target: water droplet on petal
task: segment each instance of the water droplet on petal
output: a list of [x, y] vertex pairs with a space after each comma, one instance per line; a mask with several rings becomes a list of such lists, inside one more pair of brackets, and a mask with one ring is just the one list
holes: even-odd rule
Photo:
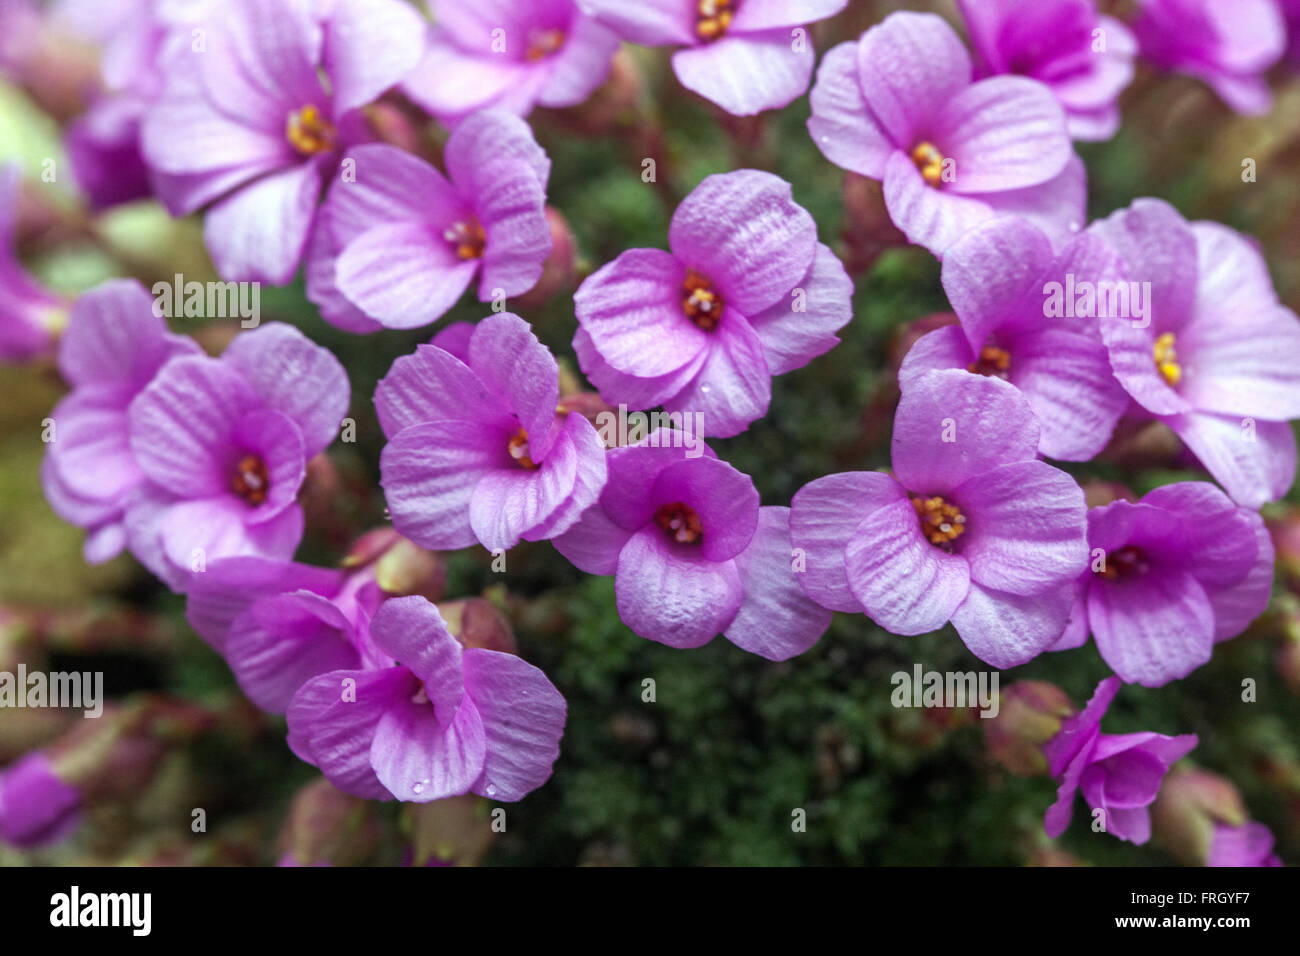
[[497, 792], [497, 788], [494, 784], [488, 783], [485, 789], [486, 793], [489, 797], [494, 796]]
[[426, 781], [418, 781], [413, 784], [412, 787], [413, 792], [418, 795], [422, 793], [425, 788]]

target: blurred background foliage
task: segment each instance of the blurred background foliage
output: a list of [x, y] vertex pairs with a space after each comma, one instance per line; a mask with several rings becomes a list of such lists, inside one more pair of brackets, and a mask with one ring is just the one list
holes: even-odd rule
[[[967, 711], [896, 709], [889, 702], [895, 670], [985, 670], [949, 628], [923, 637], [893, 637], [864, 617], [839, 614], [817, 646], [789, 663], [768, 663], [719, 639], [701, 650], [678, 651], [639, 639], [616, 616], [612, 579], [584, 576], [545, 543], [514, 548], [502, 576], [479, 549], [449, 555], [447, 596], [486, 595], [511, 615], [522, 655], [543, 668], [569, 701], [569, 720], [551, 782], [509, 810], [506, 833], [486, 839], [487, 802], [470, 798], [424, 814], [394, 805], [373, 805], [355, 862], [399, 863], [409, 844], [465, 845], [459, 859], [501, 864], [1017, 864], [1043, 862], [1144, 865], [1172, 862], [1158, 845], [1135, 847], [1089, 830], [1083, 806], [1060, 842], [1045, 838], [1041, 819], [1056, 790], [1048, 777], [1012, 777], [989, 756], [977, 716]], [[887, 467], [896, 363], [910, 322], [947, 308], [936, 261], [923, 249], [898, 247], [869, 183], [851, 182], [819, 154], [806, 134], [807, 99], [750, 121], [723, 115], [676, 84], [663, 51], [623, 49], [614, 80], [580, 111], [533, 114], [532, 123], [553, 164], [548, 198], [574, 232], [579, 278], [633, 246], [665, 247], [671, 210], [705, 175], [750, 166], [781, 174], [855, 275], [854, 320], [833, 352], [774, 382], [771, 413], [739, 437], [712, 443], [720, 455], [753, 477], [765, 504], [785, 506], [804, 483], [833, 471]], [[184, 605], [126, 557], [92, 569], [80, 559], [81, 532], [59, 521], [42, 500], [40, 424], [63, 390], [49, 365], [0, 370], [0, 669], [16, 659], [57, 669], [103, 670], [115, 699], [160, 692], [197, 705], [220, 719], [172, 755], [141, 793], [95, 806], [71, 840], [27, 855], [0, 847], [0, 863], [123, 862], [268, 863], [295, 794], [319, 777], [283, 745], [283, 720], [253, 713], [222, 662], [183, 621]], [[1103, 216], [1144, 194], [1164, 197], [1188, 217], [1220, 220], [1260, 240], [1282, 299], [1300, 309], [1300, 83], [1280, 72], [1275, 109], [1262, 119], [1237, 118], [1195, 80], [1142, 72], [1123, 100], [1124, 126], [1111, 142], [1079, 146], [1090, 175], [1090, 217]], [[1201, 736], [1191, 760], [1234, 781], [1254, 818], [1273, 829], [1283, 860], [1300, 858], [1300, 685], [1295, 680], [1296, 611], [1279, 580], [1273, 607], [1246, 635], [1219, 647], [1209, 665], [1157, 691], [1125, 686], [1105, 723], [1109, 733], [1148, 730]], [[38, 228], [20, 236], [24, 260], [43, 281], [70, 294], [121, 273], [146, 281], [213, 278], [196, 220], [173, 222], [155, 203], [137, 203], [93, 218], [79, 206], [63, 175], [43, 184], [40, 163], [52, 156], [63, 170], [58, 127], [14, 87], [0, 85], [0, 158], [21, 161]], [[337, 564], [353, 535], [385, 522], [376, 466], [383, 439], [369, 401], [378, 378], [436, 329], [355, 337], [321, 321], [298, 285], [262, 291], [262, 321], [290, 321], [339, 356], [351, 378], [358, 441], [330, 449], [333, 472], [316, 480], [301, 560]], [[1198, 478], [1158, 437], [1070, 471], [1124, 483], [1139, 493], [1165, 481]], [[1005, 672], [1001, 685], [1028, 678], [1055, 682], [1081, 706], [1108, 670], [1091, 645]], [[540, 305], [516, 306], [574, 376], [572, 287]], [[959, 24], [951, 4], [854, 1], [843, 15], [812, 30], [818, 52], [857, 35], [896, 7], [936, 8]], [[57, 714], [0, 714], [0, 765], [67, 729]], [[221, 321], [179, 319], [173, 325], [217, 351], [233, 331]], [[488, 307], [468, 297], [437, 326], [482, 318]], [[434, 157], [444, 136], [430, 125], [419, 148]], [[1296, 520], [1288, 503], [1265, 510], [1278, 527]], [[207, 810], [208, 834], [190, 832], [193, 807]], [[1242, 702], [1242, 679], [1257, 681], [1257, 703]], [[1257, 160], [1257, 182], [1242, 182], [1242, 160]], [[795, 809], [807, 811], [806, 833], [791, 829]], [[655, 159], [656, 182], [641, 180], [645, 158]], [[644, 680], [655, 681], [655, 702], [643, 701]]]

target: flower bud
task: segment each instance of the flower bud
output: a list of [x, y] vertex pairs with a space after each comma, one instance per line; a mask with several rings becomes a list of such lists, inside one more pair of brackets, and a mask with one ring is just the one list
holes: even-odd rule
[[371, 802], [339, 791], [323, 777], [299, 790], [294, 798], [278, 841], [280, 866], [304, 866], [355, 865], [363, 862], [371, 855], [379, 841], [380, 831]]
[[[494, 829], [487, 802], [471, 793], [422, 804], [405, 804], [405, 822], [412, 834], [411, 866], [474, 866], [481, 860], [494, 839]], [[502, 808], [494, 807], [492, 811], [508, 812]]]
[[1216, 826], [1222, 823], [1235, 828], [1247, 822], [1248, 816], [1238, 789], [1227, 779], [1201, 769], [1180, 769], [1169, 772], [1153, 807], [1153, 830], [1157, 840], [1172, 854], [1187, 865], [1202, 866], [1209, 857], [1214, 843]]
[[440, 554], [422, 548], [400, 535], [375, 562], [374, 571], [376, 583], [389, 597], [419, 595], [435, 602], [443, 596], [446, 579], [446, 564]]
[[1042, 747], [1060, 731], [1062, 721], [1075, 711], [1069, 696], [1051, 683], [1039, 681], [1020, 681], [1000, 692], [999, 710], [996, 717], [982, 721], [989, 750], [1001, 766], [1017, 776], [1033, 776], [1048, 773], [1048, 763]]
[[504, 614], [490, 601], [483, 598], [469, 598], [439, 603], [438, 608], [451, 633], [466, 648], [480, 648], [514, 654], [517, 649], [512, 629]]

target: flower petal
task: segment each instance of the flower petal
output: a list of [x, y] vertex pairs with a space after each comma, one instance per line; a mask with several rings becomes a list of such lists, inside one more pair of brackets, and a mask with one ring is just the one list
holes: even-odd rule
[[789, 528], [789, 509], [774, 507], [760, 508], [758, 528], [748, 547], [736, 557], [735, 562], [744, 590], [744, 599], [737, 614], [724, 633], [728, 640], [745, 650], [773, 661], [787, 660], [811, 648], [830, 625], [832, 613], [807, 597], [800, 586], [800, 574], [804, 572], [795, 568]]
[[786, 298], [812, 266], [817, 247], [816, 226], [810, 214], [793, 201], [791, 184], [774, 175], [753, 169], [708, 176], [677, 207], [670, 226], [669, 243], [675, 257], [716, 284], [726, 305], [746, 316], [761, 312]]
[[1027, 401], [1013, 385], [997, 379], [955, 370], [930, 372], [915, 381], [902, 396], [895, 416], [892, 446], [894, 471], [899, 481], [910, 491], [923, 494], [945, 494], [966, 480], [1004, 465], [1036, 459], [1040, 429]]
[[916, 513], [910, 501], [902, 499], [877, 509], [861, 521], [847, 545], [845, 570], [850, 590], [869, 616], [883, 628], [897, 634], [912, 635], [937, 630], [950, 620], [970, 589], [970, 570], [966, 561], [959, 556], [941, 551], [922, 536]]
[[852, 472], [832, 475], [817, 479], [801, 488], [792, 499], [790, 527], [793, 544], [806, 564], [806, 569], [797, 579], [806, 595], [826, 608], [860, 614], [862, 606], [850, 590], [845, 570], [845, 551], [858, 526], [864, 518], [880, 508], [906, 499], [904, 489], [889, 475], [879, 472]]
[[415, 425], [402, 430], [385, 445], [380, 458], [381, 484], [395, 529], [415, 543], [434, 550], [450, 550], [469, 546], [478, 540], [471, 525], [469, 511], [472, 497], [479, 479], [499, 468], [510, 467], [505, 449], [508, 432], [485, 429], [479, 422], [445, 421]]
[[848, 42], [835, 45], [823, 57], [810, 95], [811, 115], [807, 122], [808, 131], [813, 141], [826, 158], [837, 166], [878, 180], [883, 178], [886, 162], [896, 147], [867, 105], [859, 77], [857, 43]]
[[735, 116], [751, 116], [766, 110], [784, 108], [807, 90], [814, 66], [814, 53], [809, 44], [795, 45], [788, 29], [744, 33], [730, 32], [717, 40], [677, 51], [672, 58], [673, 69], [682, 85]]
[[350, 388], [346, 372], [331, 351], [314, 343], [293, 326], [276, 322], [237, 335], [223, 354], [222, 361], [232, 364], [253, 387], [264, 402], [293, 421], [301, 433], [305, 457], [309, 459], [324, 450], [335, 438], [349, 407]]
[[480, 715], [486, 740], [486, 750], [482, 773], [472, 786], [474, 792], [492, 799], [507, 801], [519, 800], [548, 781], [558, 755], [566, 718], [566, 701], [541, 670], [513, 655], [480, 648], [470, 648], [464, 654], [465, 683], [468, 695]]
[[700, 647], [726, 629], [735, 617], [742, 601], [743, 589], [737, 569], [732, 561], [717, 563], [708, 560], [697, 547], [673, 545], [659, 526], [650, 525], [634, 534], [620, 553], [615, 583], [616, 603], [620, 619], [639, 636], [678, 648]]
[[1088, 614], [1095, 642], [1104, 660], [1125, 682], [1157, 687], [1187, 675], [1209, 659], [1213, 648], [1214, 615], [1204, 588], [1189, 572], [1174, 568], [1154, 567], [1137, 581], [1095, 581], [1088, 594]]

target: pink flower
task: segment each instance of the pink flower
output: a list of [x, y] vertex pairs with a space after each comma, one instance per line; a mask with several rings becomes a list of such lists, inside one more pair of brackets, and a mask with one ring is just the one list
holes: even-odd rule
[[318, 9], [326, 14], [320, 20], [296, 0], [227, 0], [214, 11], [199, 38], [167, 59], [165, 90], [143, 119], [142, 152], [154, 172], [157, 193], [174, 215], [184, 215], [210, 204], [204, 223], [206, 243], [219, 273], [226, 279], [286, 284], [293, 278], [314, 224], [322, 185], [334, 172], [343, 151], [368, 137], [360, 110], [401, 79], [419, 60], [424, 23], [411, 5], [400, 0], [336, 0]]
[[1064, 111], [1048, 86], [1023, 76], [996, 76], [974, 82], [970, 57], [952, 27], [934, 14], [897, 12], [863, 34], [859, 40], [834, 46], [823, 59], [811, 95], [810, 136], [826, 157], [840, 167], [883, 182], [885, 204], [892, 220], [909, 239], [941, 257], [948, 246], [977, 223], [1001, 213], [1027, 217], [1059, 244], [1085, 222], [1085, 169], [1073, 152]]
[[614, 575], [619, 617], [638, 635], [678, 648], [701, 647], [721, 632], [738, 647], [772, 660], [786, 660], [812, 647], [829, 625], [831, 614], [801, 594], [790, 540], [789, 508], [761, 507], [751, 479], [715, 457], [712, 451], [671, 429], [658, 429], [637, 443], [608, 451], [609, 479], [598, 501], [569, 532], [555, 539], [556, 548], [584, 572]]
[[191, 580], [187, 596], [187, 621], [216, 650], [225, 657], [244, 693], [258, 706], [272, 713], [284, 713], [295, 692], [309, 679], [335, 670], [390, 666], [394, 662], [370, 641], [370, 620], [385, 597], [375, 582], [372, 568], [350, 571], [322, 568], [256, 556], [220, 558]]
[[798, 576], [806, 595], [829, 609], [866, 614], [887, 630], [904, 635], [928, 633], [951, 621], [971, 652], [994, 667], [1005, 668], [1026, 662], [1051, 646], [1065, 628], [1074, 581], [1087, 562], [1084, 494], [1070, 476], [1036, 459], [1041, 430], [1026, 399], [1008, 382], [956, 371], [931, 371], [912, 383], [902, 397], [893, 423], [893, 473], [851, 472], [816, 479], [793, 496], [790, 524], [792, 541], [807, 557], [807, 572]]
[[[1095, 315], [1074, 315], [1075, 287], [1101, 289], [1120, 278], [1116, 256], [1097, 237], [1077, 235], [1056, 255], [1047, 236], [1023, 219], [1002, 216], [974, 228], [946, 250], [941, 281], [960, 322], [928, 332], [912, 345], [899, 369], [899, 384], [904, 390], [931, 369], [959, 368], [1007, 380], [1023, 393], [1041, 426], [1039, 452], [1045, 456], [1072, 461], [1088, 461], [1105, 447], [1130, 400], [1113, 375]], [[1049, 307], [1053, 285], [1071, 299], [1069, 310], [1052, 311]]]
[[1152, 732], [1113, 735], [1100, 733], [1099, 725], [1121, 684], [1118, 677], [1103, 679], [1084, 710], [1063, 722], [1060, 732], [1044, 746], [1052, 776], [1060, 779], [1057, 800], [1044, 816], [1047, 836], [1059, 837], [1069, 825], [1075, 793], [1080, 790], [1109, 833], [1120, 839], [1140, 845], [1151, 839], [1150, 806], [1155, 800], [1167, 770], [1197, 745], [1198, 739], [1194, 733], [1172, 737]]
[[42, 482], [48, 502], [60, 517], [88, 531], [83, 554], [90, 563], [101, 563], [119, 554], [127, 542], [126, 515], [147, 481], [131, 450], [128, 412], [132, 403], [168, 362], [180, 356], [196, 356], [202, 352], [193, 340], [169, 333], [163, 320], [153, 310], [153, 299], [136, 280], [111, 280], [82, 295], [75, 304], [59, 349], [58, 364], [72, 391], [58, 403], [51, 416], [54, 431], [42, 467]]
[[171, 360], [130, 404], [128, 418], [131, 457], [146, 479], [126, 514], [129, 545], [137, 558], [175, 590], [184, 591], [192, 574], [218, 558], [249, 554], [288, 560], [294, 553], [303, 532], [303, 512], [296, 500], [308, 460], [323, 451], [334, 438], [350, 403], [347, 376], [335, 357], [290, 326], [275, 322], [238, 335], [221, 357], [187, 356]]
[[850, 321], [852, 285], [838, 259], [818, 238], [813, 218], [793, 200], [790, 184], [767, 172], [744, 170], [707, 177], [676, 208], [669, 231], [670, 252], [653, 249], [630, 249], [586, 279], [573, 298], [579, 327], [573, 341], [582, 369], [607, 402], [641, 409], [662, 405], [671, 412], [698, 412], [705, 435], [733, 436], [768, 412], [772, 376], [800, 368], [838, 343], [837, 331]]
[[1096, 0], [959, 0], [982, 75], [1016, 74], [1034, 78], [1047, 85], [1065, 109], [1070, 133], [1076, 140], [1103, 141], [1113, 136], [1121, 123], [1117, 97], [1133, 78], [1137, 44], [1131, 32], [1118, 20], [1098, 13]]
[[424, 58], [402, 85], [410, 97], [449, 126], [477, 110], [494, 107], [525, 116], [536, 106], [563, 108], [580, 104], [604, 81], [620, 40], [609, 30], [581, 12], [575, 0], [436, 0], [431, 4], [434, 21]]
[[419, 545], [439, 551], [478, 543], [490, 550], [506, 550], [524, 539], [537, 542], [566, 531], [597, 498], [606, 480], [605, 447], [592, 424], [580, 414], [557, 415], [559, 366], [525, 321], [511, 313], [496, 313], [479, 322], [467, 346], [467, 362], [434, 345], [420, 346], [415, 354], [399, 358], [375, 390], [375, 407], [388, 442], [380, 458], [381, 481], [395, 529]]
[[1114, 317], [1101, 320], [1101, 333], [1116, 377], [1132, 399], [1135, 415], [1158, 419], [1171, 428], [1236, 502], [1253, 508], [1282, 496], [1295, 480], [1296, 440], [1288, 420], [1300, 417], [1300, 366], [1292, 358], [1300, 352], [1300, 320], [1279, 301], [1262, 255], [1253, 241], [1215, 222], [1187, 223], [1172, 206], [1158, 199], [1138, 199], [1131, 206], [1091, 225], [1089, 231], [1111, 245], [1121, 257], [1124, 279], [1151, 284], [1145, 318]]
[[313, 678], [296, 692], [288, 709], [289, 745], [300, 758], [318, 767], [339, 790], [361, 797], [423, 803], [470, 792], [498, 800], [515, 802], [546, 782], [558, 753], [566, 715], [565, 700], [540, 670], [511, 654], [479, 648], [465, 649], [447, 629], [436, 607], [420, 596], [388, 599], [375, 614], [369, 631], [376, 646], [400, 664], [372, 669], [341, 669]]
[[553, 244], [544, 209], [550, 162], [524, 121], [497, 108], [474, 114], [453, 130], [445, 149], [446, 176], [417, 157], [387, 145], [361, 145], [347, 155], [355, 165], [355, 178], [339, 178], [331, 188], [307, 257], [307, 293], [327, 321], [353, 332], [370, 332], [385, 328], [415, 328], [431, 323], [447, 312], [477, 277], [479, 299], [485, 302], [522, 294], [537, 284]]
[[1088, 520], [1092, 567], [1081, 574], [1070, 625], [1053, 649], [1077, 648], [1092, 632], [1103, 659], [1123, 681], [1155, 687], [1184, 676], [1209, 660], [1215, 643], [1237, 636], [1267, 607], [1273, 581], [1274, 547], [1263, 521], [1256, 512], [1236, 505], [1214, 486], [1204, 482], [1179, 482], [1155, 489], [1135, 504], [1122, 500], [1089, 511]]
[[806, 25], [835, 15], [845, 8], [847, 0], [598, 0], [577, 0], [579, 7], [626, 40], [646, 46], [683, 46], [672, 57], [673, 69], [682, 85], [735, 115], [745, 116], [786, 106], [806, 91], [815, 60]]
[[1235, 0], [1231, 4], [1216, 0], [1137, 0], [1141, 11], [1133, 27], [1144, 57], [1161, 68], [1196, 76], [1208, 84], [1235, 112], [1251, 115], [1266, 113], [1271, 107], [1272, 96], [1263, 75], [1282, 58], [1287, 43], [1286, 26], [1276, 0]]

